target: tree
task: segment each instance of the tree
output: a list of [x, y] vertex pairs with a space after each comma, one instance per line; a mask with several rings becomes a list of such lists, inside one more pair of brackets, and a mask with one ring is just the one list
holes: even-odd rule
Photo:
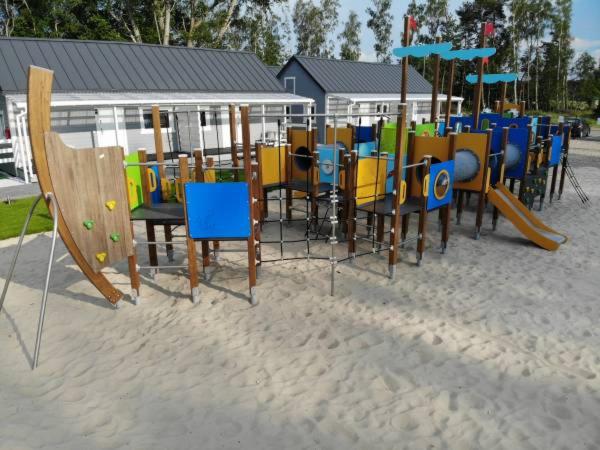
[[600, 95], [600, 80], [597, 76], [596, 65], [595, 59], [587, 52], [583, 52], [577, 59], [574, 64], [571, 73], [574, 76], [577, 83], [576, 92], [577, 99], [586, 102], [591, 108]]
[[341, 59], [354, 61], [359, 60], [361, 54], [360, 47], [360, 32], [361, 24], [358, 19], [358, 15], [354, 11], [350, 11], [348, 19], [344, 26], [342, 33], [338, 36], [342, 40], [340, 48], [340, 57]]
[[374, 48], [378, 62], [391, 63], [391, 58], [390, 51], [392, 44], [391, 32], [393, 17], [390, 12], [391, 6], [391, 0], [373, 0], [373, 7], [368, 7], [366, 11], [369, 16], [367, 23], [367, 27], [371, 29], [375, 36], [375, 41]]
[[333, 30], [337, 24], [337, 11], [339, 8], [339, 0], [322, 0], [320, 4], [316, 5], [310, 0], [298, 0], [295, 5], [292, 16], [292, 20], [297, 42], [296, 49], [298, 54], [306, 56], [311, 56], [324, 57], [328, 58], [333, 57], [333, 51], [334, 45], [332, 41], [328, 40], [329, 32], [326, 30]]

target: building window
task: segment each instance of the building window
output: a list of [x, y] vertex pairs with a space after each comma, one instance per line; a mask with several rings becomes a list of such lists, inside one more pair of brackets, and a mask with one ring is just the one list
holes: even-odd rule
[[[153, 129], [153, 125], [152, 112], [151, 110], [143, 110], [142, 115], [142, 128], [146, 130]], [[161, 129], [170, 129], [169, 111], [160, 111], [160, 125]]]
[[10, 131], [7, 124], [5, 122], [4, 110], [0, 109], [0, 130], [1, 134], [0, 137], [0, 141], [10, 140]]
[[383, 104], [377, 104], [376, 107], [376, 112], [385, 114], [389, 112], [389, 104], [385, 103], [381, 103]]
[[285, 77], [284, 80], [284, 86], [285, 90], [289, 93], [296, 94], [296, 88], [295, 84], [296, 78], [294, 77]]

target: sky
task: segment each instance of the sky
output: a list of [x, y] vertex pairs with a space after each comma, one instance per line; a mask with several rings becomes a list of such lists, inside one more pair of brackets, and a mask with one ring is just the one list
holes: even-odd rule
[[[596, 60], [600, 59], [600, 0], [573, 0], [573, 12], [572, 23], [573, 47], [577, 55], [587, 50]], [[359, 16], [362, 26], [361, 46], [362, 50], [361, 60], [370, 61], [375, 61], [375, 53], [373, 49], [374, 37], [372, 33], [366, 26], [368, 18], [365, 11], [370, 2], [369, 0], [340, 0], [341, 6], [338, 29], [334, 33], [336, 37], [341, 31], [344, 23], [347, 19], [350, 10], [354, 10]], [[392, 0], [392, 13], [394, 17], [392, 32], [394, 39], [394, 46], [399, 46], [402, 23], [402, 18], [407, 8], [409, 0]], [[449, 0], [450, 8], [454, 11], [462, 4], [464, 0]], [[290, 0], [290, 11], [291, 11], [296, 0]], [[312, 0], [317, 2], [320, 0]]]

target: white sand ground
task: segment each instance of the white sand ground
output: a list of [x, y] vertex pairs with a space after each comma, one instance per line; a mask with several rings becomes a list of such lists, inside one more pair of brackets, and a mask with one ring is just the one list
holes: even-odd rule
[[[339, 265], [336, 270], [337, 294], [329, 296], [329, 263], [299, 261], [263, 266], [258, 287], [260, 306], [252, 309], [245, 300], [247, 289], [244, 255], [225, 254], [209, 285], [203, 284], [201, 304], [191, 304], [184, 275], [160, 274], [155, 282], [145, 277], [141, 306], [125, 303], [119, 311], [107, 305], [77, 270], [61, 243], [53, 276], [39, 369], [30, 371], [49, 235], [29, 236], [0, 323], [0, 449], [58, 448], [63, 449], [121, 448], [142, 449], [297, 449], [600, 449], [600, 186], [600, 165], [575, 168], [593, 206], [583, 210], [569, 185], [563, 198], [540, 213], [545, 222], [569, 235], [570, 241], [554, 254], [530, 245], [504, 218], [493, 234], [488, 213], [481, 241], [472, 240], [474, 215], [466, 212], [462, 226], [454, 227], [447, 255], [436, 252], [439, 236], [433, 220], [429, 229], [429, 249], [422, 268], [415, 268], [413, 251], [404, 251], [395, 282], [385, 278], [386, 256], [363, 256], [353, 266]], [[0, 242], [0, 275], [5, 275], [16, 240]], [[109, 277], [127, 290], [126, 264], [121, 264]], [[600, 161], [600, 150], [582, 149], [589, 161]]]

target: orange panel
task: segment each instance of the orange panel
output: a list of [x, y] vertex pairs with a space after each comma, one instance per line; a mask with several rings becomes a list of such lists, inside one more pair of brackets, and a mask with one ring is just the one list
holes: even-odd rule
[[[449, 153], [450, 139], [447, 137], [414, 136], [413, 155], [413, 161], [416, 163], [422, 161], [426, 155], [431, 155], [433, 158], [433, 162], [443, 162], [447, 160], [447, 156]], [[417, 176], [417, 170], [413, 169], [409, 169], [410, 187], [410, 196], [420, 196], [422, 191], [421, 183]]]
[[[353, 128], [347, 127], [342, 128], [337, 128], [337, 131], [335, 133], [335, 137], [337, 141], [342, 143], [348, 150], [352, 150], [354, 145], [353, 140]], [[326, 144], [334, 144], [334, 128], [327, 127], [326, 136]]]
[[[487, 135], [482, 133], [458, 133], [455, 139], [457, 152], [464, 149], [470, 150], [478, 156], [480, 163], [480, 167], [483, 168], [487, 144]], [[484, 181], [484, 177], [483, 170], [480, 170], [477, 175], [473, 180], [466, 182], [459, 182], [454, 184], [454, 188], [456, 189], [479, 192]]]

